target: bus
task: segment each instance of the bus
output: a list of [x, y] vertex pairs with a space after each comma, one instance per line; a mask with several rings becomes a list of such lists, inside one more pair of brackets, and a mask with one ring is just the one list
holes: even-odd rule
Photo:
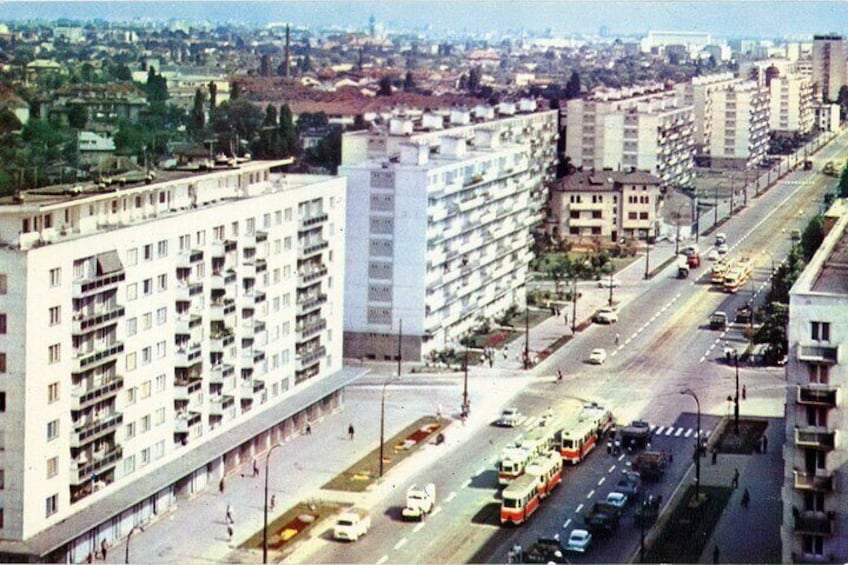
[[610, 410], [594, 402], [585, 405], [578, 416], [578, 420], [583, 421], [590, 421], [594, 422], [597, 428], [597, 435], [600, 437], [608, 433], [615, 425], [615, 420]]
[[537, 486], [540, 498], [544, 498], [548, 496], [553, 489], [562, 482], [562, 459], [559, 453], [551, 451], [533, 460], [526, 468], [526, 475], [537, 478]]
[[509, 523], [519, 525], [526, 521], [538, 508], [541, 501], [539, 493], [537, 476], [523, 475], [511, 482], [502, 492], [500, 519], [502, 525]]
[[734, 267], [726, 272], [723, 283], [723, 288], [726, 293], [735, 293], [743, 286], [751, 274], [751, 263], [749, 258], [743, 256]]
[[723, 260], [719, 260], [719, 261], [713, 264], [711, 268], [711, 283], [720, 285], [724, 284], [725, 275], [731, 267], [731, 264]]
[[498, 464], [498, 476], [499, 484], [503, 486], [508, 484], [515, 479], [524, 474], [526, 465], [536, 456], [520, 445], [515, 445], [504, 448], [501, 453]]
[[614, 425], [614, 419], [610, 411], [601, 406], [595, 404], [585, 406], [577, 420], [563, 429], [561, 434], [560, 451], [563, 461], [572, 464], [576, 464], [582, 461], [597, 445], [599, 438], [611, 430]]

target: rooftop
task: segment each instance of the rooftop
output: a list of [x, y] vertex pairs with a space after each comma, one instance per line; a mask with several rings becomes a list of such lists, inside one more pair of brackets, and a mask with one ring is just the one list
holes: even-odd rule
[[620, 185], [638, 184], [658, 186], [662, 183], [660, 179], [645, 171], [635, 171], [629, 172], [605, 170], [601, 171], [578, 172], [558, 179], [552, 188], [558, 191], [567, 192], [571, 191], [576, 192], [596, 191], [600, 192], [609, 191], [616, 191]]

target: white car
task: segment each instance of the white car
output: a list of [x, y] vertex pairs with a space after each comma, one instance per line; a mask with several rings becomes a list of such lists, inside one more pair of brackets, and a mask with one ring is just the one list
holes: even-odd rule
[[598, 310], [593, 317], [593, 321], [596, 323], [611, 324], [615, 323], [619, 320], [616, 312], [613, 308], [609, 307], [605, 307]]
[[581, 529], [575, 529], [570, 534], [566, 546], [566, 551], [573, 551], [583, 553], [587, 550], [593, 537], [589, 531]]
[[711, 249], [707, 255], [707, 259], [710, 261], [715, 261], [719, 259], [720, 255], [719, 251], [716, 249]]
[[728, 244], [722, 244], [717, 247], [717, 250], [720, 255], [724, 255], [728, 253], [729, 249], [727, 245]]
[[598, 280], [598, 287], [601, 288], [620, 287], [620, 282], [617, 278], [603, 277]]
[[607, 497], [606, 503], [614, 506], [622, 510], [626, 505], [628, 501], [628, 496], [620, 492], [610, 492]]
[[596, 348], [591, 351], [588, 362], [591, 364], [595, 364], [599, 365], [604, 363], [607, 357], [606, 349], [600, 348]]
[[497, 425], [503, 427], [514, 427], [518, 424], [519, 416], [519, 412], [517, 408], [513, 407], [509, 407], [502, 410], [500, 418], [497, 421]]

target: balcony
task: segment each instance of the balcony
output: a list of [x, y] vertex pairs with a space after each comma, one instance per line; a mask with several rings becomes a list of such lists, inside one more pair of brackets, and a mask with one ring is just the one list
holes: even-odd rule
[[203, 382], [200, 379], [195, 381], [179, 381], [175, 382], [173, 399], [179, 401], [189, 401], [193, 395], [201, 391]]
[[797, 357], [799, 361], [810, 363], [821, 363], [836, 364], [838, 357], [838, 346], [831, 346], [819, 344], [799, 344], [797, 350]]
[[320, 213], [306, 218], [300, 218], [299, 220], [298, 227], [299, 231], [303, 231], [311, 229], [320, 225], [328, 220], [328, 213]]
[[214, 240], [209, 245], [209, 252], [211, 257], [221, 257], [225, 256], [226, 249], [225, 248], [225, 242], [222, 240]]
[[797, 403], [803, 405], [823, 406], [834, 409], [837, 405], [837, 388], [833, 386], [813, 383], [804, 385], [800, 385], [797, 392]]
[[174, 366], [181, 368], [189, 367], [201, 362], [202, 351], [199, 343], [193, 343], [186, 347], [182, 347], [177, 349], [174, 355]]
[[217, 395], [210, 398], [209, 411], [210, 415], [223, 415], [226, 411], [234, 406], [234, 397], [230, 395]]
[[187, 434], [192, 426], [198, 425], [201, 421], [201, 414], [197, 412], [188, 412], [188, 415], [184, 412], [178, 412], [174, 424], [174, 434]]
[[232, 329], [227, 328], [225, 331], [212, 334], [210, 337], [210, 352], [222, 352], [234, 343], [234, 337]]
[[175, 289], [175, 299], [178, 301], [189, 301], [192, 297], [200, 295], [203, 293], [203, 285], [199, 282], [192, 283], [183, 285], [182, 284], [178, 284]]
[[297, 288], [303, 288], [309, 286], [327, 275], [328, 271], [327, 266], [321, 265], [320, 267], [308, 269], [302, 269], [302, 272], [299, 272], [297, 280]]
[[296, 370], [303, 370], [319, 362], [326, 354], [326, 348], [321, 346], [312, 351], [304, 353], [298, 355]]
[[124, 351], [124, 344], [121, 342], [116, 342], [103, 349], [77, 354], [73, 361], [72, 371], [77, 373], [91, 368], [104, 363], [116, 360], [118, 355]]
[[297, 301], [297, 309], [296, 311], [298, 315], [303, 315], [316, 310], [320, 308], [320, 306], [327, 302], [327, 294], [321, 294]]
[[123, 422], [123, 414], [115, 412], [101, 417], [94, 418], [88, 422], [75, 426], [71, 436], [70, 447], [79, 447], [96, 439], [104, 436], [117, 430]]
[[78, 485], [91, 480], [92, 476], [100, 475], [105, 470], [116, 465], [122, 458], [122, 448], [119, 444], [108, 449], [93, 453], [93, 457], [91, 462], [81, 464], [72, 462], [70, 482], [73, 485]]
[[103, 399], [117, 395], [120, 390], [123, 386], [124, 381], [122, 377], [116, 376], [105, 380], [92, 386], [80, 386], [72, 388], [71, 393], [71, 410], [80, 410], [96, 403]]
[[175, 332], [178, 334], [189, 334], [193, 329], [198, 328], [202, 325], [202, 317], [194, 314], [184, 315], [176, 317], [175, 326]]
[[186, 250], [178, 253], [176, 260], [176, 268], [187, 268], [203, 261], [203, 250]]
[[112, 273], [93, 278], [73, 281], [73, 292], [75, 296], [80, 296], [103, 290], [110, 287], [114, 287], [119, 283], [125, 280], [125, 272], [121, 271], [116, 273]]
[[835, 448], [835, 432], [820, 428], [795, 428], [795, 441], [796, 447], [803, 447], [829, 451]]
[[217, 365], [210, 370], [209, 378], [209, 382], [213, 384], [220, 384], [224, 382], [224, 379], [233, 375], [235, 371], [234, 366], [227, 364], [220, 364], [222, 365]]
[[822, 470], [819, 474], [804, 472], [797, 469], [793, 470], [794, 478], [794, 488], [800, 490], [808, 490], [822, 492], [830, 492], [834, 490], [834, 475], [832, 472], [828, 473]]
[[101, 308], [94, 312], [80, 312], [74, 315], [72, 321], [72, 334], [79, 334], [100, 328], [106, 325], [115, 323], [115, 320], [123, 316], [125, 312], [124, 306], [112, 305], [105, 308]]
[[799, 513], [793, 512], [795, 521], [794, 526], [794, 532], [797, 534], [812, 535], [832, 535], [834, 531], [835, 514], [833, 512], [813, 511], [804, 511]]
[[257, 258], [255, 261], [255, 273], [260, 274], [267, 272], [267, 259]]
[[299, 246], [299, 257], [303, 258], [319, 253], [325, 249], [328, 248], [329, 244], [327, 241], [314, 241], [304, 243]]
[[323, 319], [317, 322], [309, 324], [298, 324], [296, 332], [299, 341], [301, 341], [311, 337], [317, 334], [326, 328], [326, 321]]
[[225, 317], [234, 314], [236, 307], [235, 300], [231, 298], [227, 298], [221, 301], [213, 302], [211, 306], [210, 319], [213, 321], [223, 321]]

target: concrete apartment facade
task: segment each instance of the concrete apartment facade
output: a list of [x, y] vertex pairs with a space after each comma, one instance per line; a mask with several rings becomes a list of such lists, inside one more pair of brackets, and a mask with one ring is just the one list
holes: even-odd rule
[[667, 90], [662, 84], [653, 86], [598, 90], [586, 98], [569, 100], [566, 105], [565, 155], [570, 158], [573, 165], [584, 170], [646, 171], [660, 179], [663, 190], [673, 187], [691, 187], [693, 182], [694, 115], [692, 104], [685, 104], [682, 96], [674, 90]]
[[436, 351], [455, 346], [465, 332], [514, 305], [524, 306], [524, 289], [531, 253], [531, 229], [543, 222], [547, 183], [552, 181], [556, 159], [557, 111], [536, 111], [535, 101], [525, 100], [517, 104], [503, 103], [496, 109], [486, 106], [440, 114], [426, 112], [411, 119], [396, 116], [385, 127], [343, 136], [343, 164], [338, 173], [348, 178], [345, 310], [345, 356], [381, 360], [395, 359], [398, 354], [398, 336], [402, 333], [402, 359], [419, 360]]
[[622, 238], [643, 239], [657, 234], [661, 192], [659, 179], [645, 172], [624, 173], [615, 171], [600, 171], [596, 172], [578, 172], [558, 180], [550, 189], [550, 223], [554, 237], [586, 239], [599, 238], [615, 242]]
[[191, 494], [217, 483], [226, 473], [299, 430], [307, 419], [340, 406], [346, 374], [342, 369], [342, 305], [344, 282], [345, 179], [277, 173], [289, 161], [249, 163], [208, 173], [166, 173], [167, 180], [118, 188], [81, 187], [73, 190], [34, 190], [0, 203], [0, 372], [4, 373], [0, 419], [0, 537], [0, 554], [6, 559], [82, 562], [104, 540], [111, 542]]
[[766, 80], [770, 96], [769, 129], [779, 135], [790, 136], [797, 134], [804, 135], [812, 131], [815, 119], [813, 108], [813, 85], [809, 77], [793, 76], [778, 76]]
[[713, 102], [712, 93], [733, 83], [737, 80], [732, 73], [717, 73], [692, 78], [689, 82], [679, 84], [675, 87], [682, 98], [684, 105], [692, 105], [694, 118], [693, 129], [694, 152], [696, 156], [709, 155], [712, 132], [713, 112]]
[[769, 93], [766, 88], [753, 81], [736, 81], [712, 91], [712, 122], [710, 140], [710, 161], [712, 167], [744, 169], [756, 166], [766, 157], [769, 139]]
[[846, 47], [844, 39], [841, 35], [827, 34], [829, 35], [814, 35], [812, 54], [812, 80], [819, 100], [823, 102], [833, 102], [837, 100], [840, 88], [848, 83], [846, 79]]
[[830, 228], [821, 246], [797, 280], [790, 293], [788, 336], [789, 351], [786, 369], [787, 390], [786, 403], [786, 440], [784, 450], [785, 474], [782, 496], [784, 503], [781, 533], [783, 562], [848, 562], [848, 513], [846, 509], [848, 498], [844, 491], [845, 467], [848, 462], [848, 446], [842, 436], [848, 426], [848, 417], [842, 397], [848, 382], [848, 359], [844, 345], [847, 339], [845, 317], [848, 310], [848, 215], [843, 202], [837, 201], [832, 209], [841, 208], [836, 218], [830, 212], [826, 225]]

